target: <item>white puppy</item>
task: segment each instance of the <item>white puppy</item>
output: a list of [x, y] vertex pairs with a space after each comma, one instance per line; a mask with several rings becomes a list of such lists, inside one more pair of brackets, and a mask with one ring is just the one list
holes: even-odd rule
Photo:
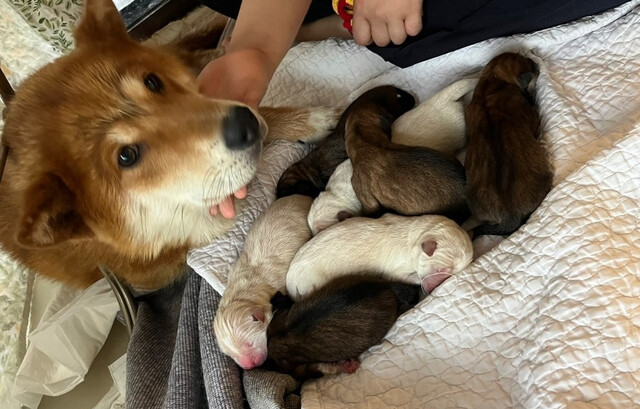
[[[463, 97], [474, 90], [478, 80], [477, 78], [457, 81], [397, 119], [392, 126], [392, 138], [393, 142], [406, 145], [426, 147], [452, 154], [466, 145], [464, 107]], [[352, 171], [350, 159], [338, 166], [330, 178], [326, 187], [326, 191], [321, 193], [313, 202], [308, 218], [308, 222], [313, 235], [347, 218], [361, 215], [362, 208], [351, 185]]]
[[308, 217], [308, 223], [313, 235], [317, 234], [321, 231], [334, 224], [344, 220], [361, 214], [362, 207], [356, 195], [351, 183], [353, 168], [350, 160], [348, 159], [339, 165], [331, 176], [326, 186], [326, 190], [320, 193], [318, 197], [313, 201]]
[[221, 351], [231, 357], [245, 370], [261, 365], [267, 357], [267, 328], [272, 318], [271, 298], [278, 291], [285, 291], [286, 273], [295, 254], [311, 236], [306, 220], [307, 214], [311, 204], [311, 198], [299, 195], [292, 195], [276, 201], [255, 221], [246, 239], [243, 251], [230, 273], [227, 287], [224, 293], [214, 320], [214, 332]]
[[392, 125], [392, 141], [399, 144], [425, 147], [452, 154], [466, 146], [464, 106], [463, 97], [474, 90], [478, 80], [478, 78], [460, 80], [450, 85], [416, 107], [398, 118]]
[[349, 219], [324, 230], [304, 245], [295, 256], [286, 277], [286, 286], [290, 296], [295, 300], [318, 288], [337, 276], [355, 273], [374, 272], [394, 280], [400, 280], [416, 284], [420, 283], [428, 294], [447, 278], [465, 268], [472, 260], [473, 250], [471, 241], [467, 233], [453, 221], [443, 216], [431, 215], [409, 217], [387, 214], [378, 219], [358, 217]]

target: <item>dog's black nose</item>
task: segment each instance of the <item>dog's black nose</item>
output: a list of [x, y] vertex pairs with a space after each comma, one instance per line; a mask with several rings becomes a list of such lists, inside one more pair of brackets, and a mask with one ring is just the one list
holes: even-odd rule
[[258, 120], [248, 107], [236, 106], [230, 109], [228, 116], [224, 119], [222, 128], [225, 145], [230, 149], [235, 150], [241, 150], [253, 145], [255, 142], [260, 140], [260, 128]]

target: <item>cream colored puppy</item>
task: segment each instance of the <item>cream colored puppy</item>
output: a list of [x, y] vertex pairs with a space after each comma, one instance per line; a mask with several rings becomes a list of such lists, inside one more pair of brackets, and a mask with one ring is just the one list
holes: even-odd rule
[[465, 268], [472, 260], [473, 250], [471, 241], [467, 233], [453, 221], [443, 216], [431, 215], [409, 217], [387, 214], [378, 219], [358, 217], [349, 219], [324, 230], [304, 245], [294, 257], [286, 277], [286, 286], [290, 297], [297, 300], [323, 285], [336, 276], [354, 274], [369, 271], [377, 272], [392, 280], [399, 280], [421, 285], [428, 294], [447, 278]]
[[392, 125], [392, 142], [412, 146], [420, 146], [451, 154], [461, 149], [466, 145], [465, 128], [464, 104], [463, 97], [474, 90], [479, 79], [475, 78], [459, 80], [440, 91], [427, 100], [398, 118]]
[[308, 223], [312, 233], [314, 235], [334, 224], [344, 220], [361, 214], [362, 207], [355, 193], [351, 183], [353, 168], [350, 160], [348, 159], [337, 167], [327, 183], [326, 190], [320, 193], [318, 197], [313, 201], [308, 217]]
[[228, 284], [224, 293], [214, 320], [214, 330], [216, 338], [222, 352], [230, 356], [244, 369], [250, 369], [262, 364], [267, 356], [267, 328], [272, 318], [271, 298], [276, 292], [285, 290], [285, 277], [293, 257], [300, 248], [312, 236], [305, 220], [313, 199], [300, 195], [292, 195], [276, 201], [256, 220], [247, 236], [242, 253], [230, 272]]

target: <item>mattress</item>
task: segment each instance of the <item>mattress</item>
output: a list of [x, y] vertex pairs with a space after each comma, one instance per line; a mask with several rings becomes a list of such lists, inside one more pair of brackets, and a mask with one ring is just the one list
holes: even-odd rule
[[[555, 171], [554, 188], [524, 227], [472, 263], [468, 268], [441, 285], [432, 295], [400, 318], [381, 344], [362, 355], [362, 367], [354, 374], [323, 378], [305, 383], [302, 390], [302, 408], [583, 408], [600, 407], [623, 408], [640, 407], [640, 235], [638, 231], [640, 214], [640, 53], [640, 1], [634, 0], [610, 11], [561, 26], [529, 34], [489, 40], [401, 70], [351, 42], [335, 40], [297, 45], [290, 51], [276, 73], [263, 104], [268, 105], [345, 105], [370, 87], [389, 83], [411, 91], [422, 101], [452, 82], [479, 71], [493, 56], [506, 51], [524, 52], [539, 63], [541, 69], [537, 96], [541, 112], [543, 134]], [[190, 253], [188, 263], [222, 293], [229, 268], [241, 249], [243, 239], [253, 219], [273, 200], [278, 174], [303, 153], [300, 145], [280, 143], [267, 149], [259, 177], [250, 188], [250, 199], [234, 230], [223, 239]]]

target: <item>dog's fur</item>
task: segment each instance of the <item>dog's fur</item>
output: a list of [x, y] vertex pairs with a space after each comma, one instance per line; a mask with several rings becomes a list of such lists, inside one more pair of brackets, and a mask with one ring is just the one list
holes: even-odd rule
[[352, 186], [363, 207], [363, 214], [374, 216], [388, 210], [402, 215], [441, 214], [460, 222], [464, 221], [469, 215], [464, 195], [465, 183], [465, 170], [458, 161], [432, 149], [395, 144], [391, 142], [391, 124], [398, 117], [411, 108], [413, 99], [405, 91], [389, 86], [386, 90], [387, 95], [376, 100], [368, 100], [348, 116], [346, 123], [346, 148], [353, 167]]
[[463, 269], [471, 262], [473, 251], [471, 241], [467, 233], [451, 220], [443, 216], [431, 215], [408, 217], [386, 214], [378, 219], [359, 217], [348, 219], [321, 232], [304, 245], [295, 256], [286, 277], [287, 293], [296, 300], [318, 288], [337, 276], [354, 274], [363, 271], [370, 271], [390, 279], [416, 284], [422, 283], [428, 293], [445, 279]]
[[452, 155], [466, 146], [464, 97], [473, 91], [478, 81], [477, 79], [462, 79], [441, 90], [429, 99], [421, 103], [415, 108], [400, 116], [392, 125], [392, 141], [397, 144], [413, 146], [420, 146], [432, 149]]
[[276, 292], [286, 290], [286, 273], [295, 254], [311, 235], [305, 219], [311, 204], [311, 198], [300, 195], [293, 195], [276, 201], [255, 221], [246, 239], [242, 253], [231, 271], [227, 285], [214, 320], [214, 332], [221, 351], [230, 356], [244, 369], [250, 369], [263, 363], [267, 353], [267, 329], [272, 317], [270, 300]]
[[354, 275], [334, 279], [321, 288], [292, 305], [282, 294], [277, 294], [272, 301], [276, 309], [268, 331], [268, 357], [279, 370], [299, 378], [318, 377], [325, 373], [354, 372], [358, 366], [358, 356], [371, 347], [379, 343], [400, 315], [410, 309], [419, 301], [421, 291], [419, 286], [396, 282], [390, 282], [374, 278], [370, 275]]
[[[387, 98], [390, 92], [391, 86], [380, 86], [372, 89], [364, 93], [351, 103], [342, 114], [337, 125], [331, 134], [305, 157], [287, 169], [280, 178], [277, 187], [277, 196], [281, 197], [292, 194], [304, 194], [315, 198], [324, 190], [329, 179], [338, 165], [348, 158], [345, 146], [345, 128], [347, 119], [351, 113], [356, 112], [371, 101], [376, 101], [382, 98]], [[416, 102], [410, 95], [406, 94], [406, 101], [411, 100], [411, 107]]]
[[[115, 7], [110, 0], [87, 0], [85, 16], [75, 31], [76, 47], [74, 51], [39, 70], [21, 85], [9, 108], [2, 139], [10, 151], [0, 191], [0, 244], [17, 259], [37, 272], [76, 286], [86, 286], [101, 277], [97, 265], [107, 265], [122, 280], [134, 286], [148, 289], [160, 287], [174, 280], [184, 269], [186, 252], [189, 248], [206, 244], [229, 229], [234, 221], [209, 215], [209, 208], [253, 179], [261, 149], [260, 142], [236, 149], [226, 147], [225, 125], [242, 104], [210, 99], [199, 94], [194, 71], [170, 51], [141, 45], [130, 39]], [[283, 109], [265, 109], [256, 114], [262, 136], [270, 126], [269, 136], [290, 140], [314, 140], [334, 126], [336, 110]], [[134, 166], [124, 168], [118, 165], [119, 154], [138, 148], [139, 159]], [[240, 122], [237, 127], [249, 126]]]
[[350, 160], [348, 159], [339, 165], [331, 176], [327, 184], [325, 191], [321, 192], [313, 202], [308, 217], [308, 223], [313, 235], [317, 234], [321, 231], [343, 220], [361, 215], [362, 207], [353, 189], [351, 182], [353, 170]]
[[516, 53], [505, 53], [494, 58], [483, 71], [471, 102], [466, 111], [467, 128], [469, 139], [465, 162], [467, 179], [467, 196], [469, 207], [474, 217], [481, 225], [474, 230], [474, 234], [491, 234], [508, 235], [519, 228], [539, 205], [551, 188], [553, 177], [545, 148], [539, 140], [539, 116], [535, 101], [535, 88], [539, 69], [532, 60]]

